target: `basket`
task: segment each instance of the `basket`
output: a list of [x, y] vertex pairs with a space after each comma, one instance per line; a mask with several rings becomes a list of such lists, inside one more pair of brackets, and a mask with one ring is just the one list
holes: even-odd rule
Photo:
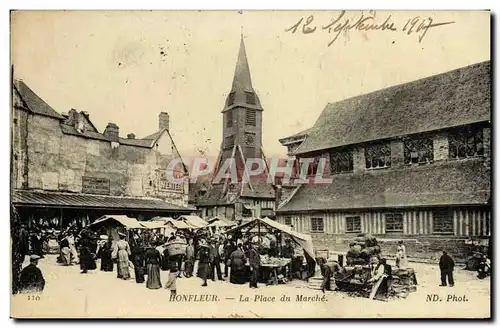
[[181, 255], [185, 255], [186, 253], [187, 244], [182, 242], [172, 242], [168, 244], [167, 243], [166, 248], [168, 251], [169, 256]]

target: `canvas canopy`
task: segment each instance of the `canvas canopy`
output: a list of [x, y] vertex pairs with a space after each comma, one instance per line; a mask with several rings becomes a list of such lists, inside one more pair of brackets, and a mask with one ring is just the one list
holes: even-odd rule
[[207, 227], [208, 223], [200, 217], [199, 216], [191, 215], [184, 215], [179, 218], [179, 219], [185, 222], [191, 227], [195, 229]]
[[163, 221], [143, 221], [140, 223], [144, 225], [149, 229], [156, 229], [160, 230], [160, 233], [164, 235], [170, 235], [170, 234], [175, 232], [176, 229], [170, 225]]
[[119, 236], [118, 233], [120, 229], [147, 229], [147, 227], [134, 218], [130, 218], [124, 215], [104, 215], [89, 225], [89, 228], [96, 228], [105, 227], [107, 234], [112, 236], [114, 240], [119, 240]]
[[233, 225], [220, 220], [215, 220], [217, 221], [214, 221], [207, 226], [208, 227], [229, 227]]
[[128, 229], [144, 229], [147, 227], [140, 223], [137, 219], [128, 217], [124, 215], [104, 215], [89, 225], [89, 226], [116, 225], [120, 225]]
[[289, 226], [281, 224], [268, 218], [261, 219], [259, 218], [255, 218], [227, 231], [227, 234], [237, 230], [240, 230], [247, 227], [251, 229], [260, 224], [265, 227], [273, 228], [282, 232], [290, 236], [293, 241], [301, 246], [308, 255], [314, 260], [315, 256], [313, 246], [312, 239], [310, 235], [299, 233], [292, 230]]
[[163, 222], [164, 226], [170, 226], [171, 228], [178, 229], [186, 229], [193, 228], [185, 222], [180, 220], [176, 220], [172, 218], [166, 217], [156, 217], [152, 219], [149, 221], [162, 222]]

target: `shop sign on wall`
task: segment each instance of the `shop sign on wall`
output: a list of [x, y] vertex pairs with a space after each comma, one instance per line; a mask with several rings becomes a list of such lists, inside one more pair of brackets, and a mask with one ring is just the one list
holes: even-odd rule
[[82, 193], [109, 195], [110, 193], [110, 183], [109, 179], [103, 178], [99, 178], [83, 176], [82, 179]]

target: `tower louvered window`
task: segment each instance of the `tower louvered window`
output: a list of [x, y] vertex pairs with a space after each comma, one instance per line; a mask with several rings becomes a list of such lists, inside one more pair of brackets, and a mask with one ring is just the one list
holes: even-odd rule
[[255, 105], [256, 103], [255, 94], [252, 92], [245, 92], [246, 98], [246, 102], [247, 104], [251, 104]]
[[252, 109], [246, 109], [246, 125], [249, 126], [256, 126], [256, 110]]
[[226, 127], [232, 127], [233, 125], [233, 112], [234, 111], [230, 110], [226, 112]]
[[235, 93], [233, 92], [231, 92], [228, 97], [228, 102], [227, 100], [228, 106], [229, 106], [233, 105], [235, 101]]

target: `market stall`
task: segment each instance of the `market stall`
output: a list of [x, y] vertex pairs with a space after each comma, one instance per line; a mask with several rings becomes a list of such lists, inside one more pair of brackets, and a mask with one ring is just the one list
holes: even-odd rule
[[169, 225], [164, 221], [141, 221], [140, 223], [146, 227], [148, 229], [158, 231], [161, 235], [165, 236], [169, 236], [172, 234], [170, 233], [175, 233], [176, 229]]
[[189, 227], [193, 229], [197, 229], [204, 228], [208, 226], [208, 222], [202, 219], [201, 217], [193, 215], [184, 215], [179, 217], [179, 221], [182, 221], [186, 223]]
[[[261, 267], [267, 269], [269, 276], [268, 280], [275, 284], [279, 281], [286, 281], [283, 276], [279, 278], [279, 272], [293, 272], [292, 263], [298, 258], [302, 258], [306, 265], [305, 273], [300, 278], [306, 278], [312, 275], [315, 267], [314, 252], [311, 236], [293, 231], [290, 227], [279, 223], [268, 218], [255, 218], [229, 230], [225, 234], [238, 236], [241, 238], [250, 238], [259, 245], [258, 250], [261, 257]], [[302, 254], [294, 252], [295, 256], [287, 256], [283, 250], [286, 246], [293, 247], [293, 245], [284, 245], [284, 240], [289, 240], [298, 247]]]
[[[89, 229], [96, 231], [103, 228], [108, 236], [112, 236], [113, 240], [118, 241], [119, 237], [118, 233], [124, 230], [127, 232], [132, 229], [146, 229], [148, 228], [136, 219], [128, 217], [124, 215], [105, 215], [95, 221], [88, 226]], [[126, 232], [127, 237], [130, 235]]]
[[177, 220], [172, 218], [166, 217], [155, 217], [150, 220], [150, 222], [163, 222], [164, 226], [170, 227], [171, 229], [178, 230], [188, 229], [193, 228], [190, 226], [185, 222], [181, 220]]

